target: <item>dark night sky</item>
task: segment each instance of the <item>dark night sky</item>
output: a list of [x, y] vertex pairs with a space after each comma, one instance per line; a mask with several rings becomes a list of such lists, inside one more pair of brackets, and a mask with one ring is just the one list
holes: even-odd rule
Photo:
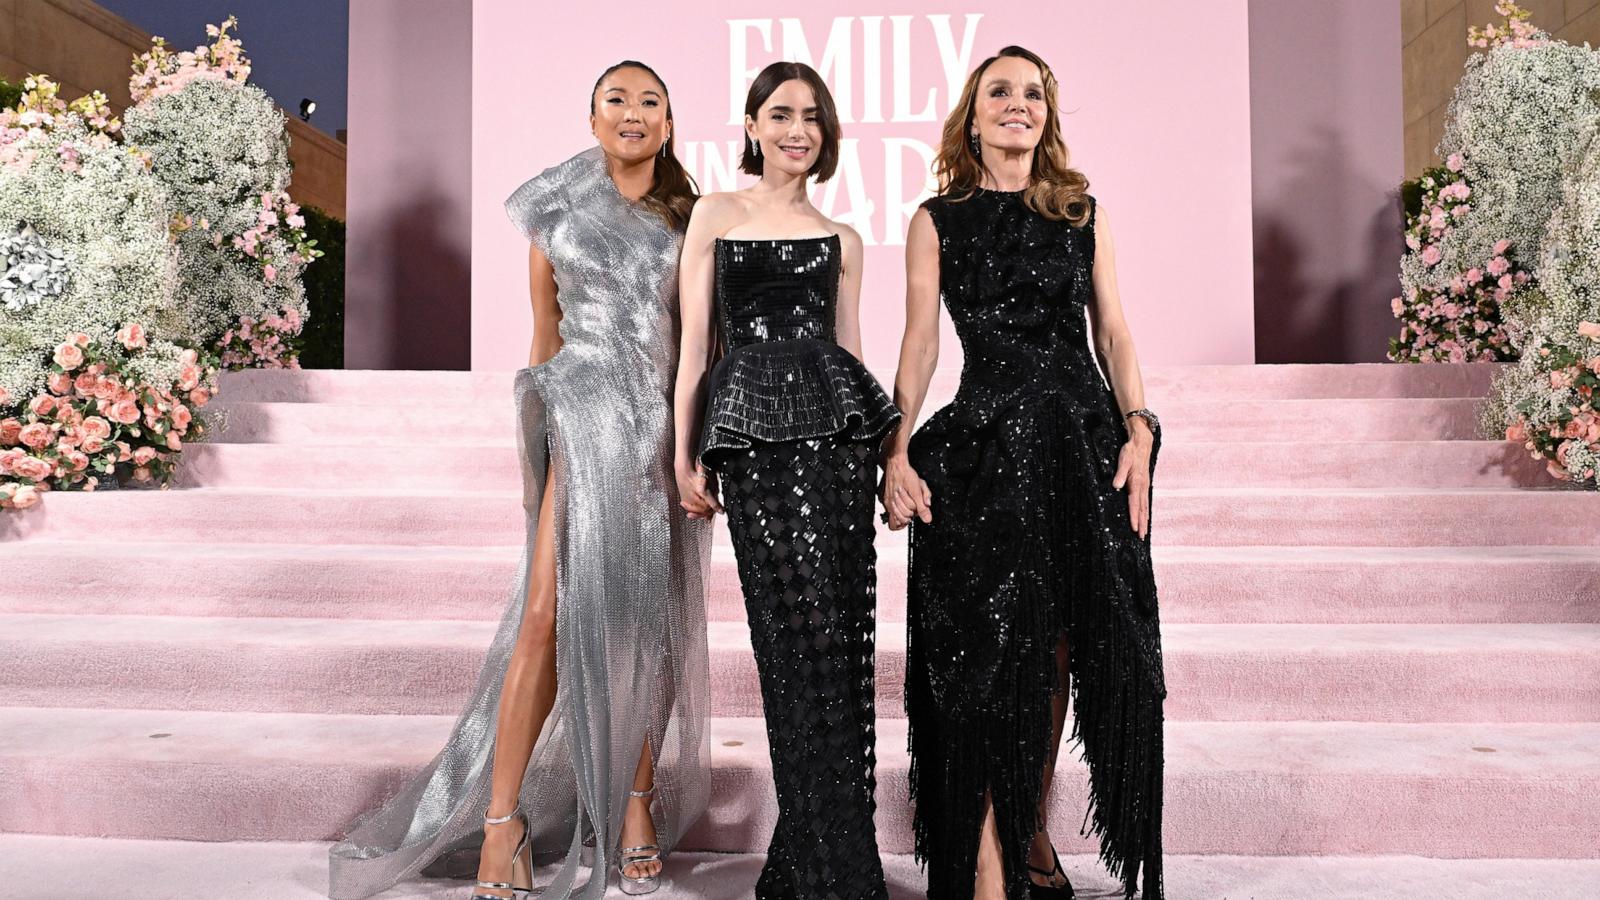
[[298, 114], [300, 99], [310, 97], [318, 104], [310, 123], [331, 136], [347, 124], [348, 50], [348, 2], [339, 0], [96, 0], [101, 6], [165, 40], [173, 50], [189, 50], [208, 42], [204, 25], [221, 23], [231, 13], [240, 19], [236, 33], [252, 63], [250, 82], [262, 88], [292, 115]]

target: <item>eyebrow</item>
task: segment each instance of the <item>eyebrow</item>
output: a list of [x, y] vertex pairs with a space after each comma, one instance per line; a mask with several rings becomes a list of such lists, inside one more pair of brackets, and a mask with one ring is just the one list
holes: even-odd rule
[[[995, 78], [987, 81], [985, 85], [990, 87], [1000, 85], [1010, 86], [1012, 82], [1008, 79], [1000, 78]], [[1042, 90], [1042, 85], [1037, 82], [1029, 82], [1023, 87]]]
[[[654, 95], [660, 98], [661, 94], [653, 89], [646, 89], [640, 93], [643, 94]], [[625, 89], [618, 87], [613, 87], [603, 92], [607, 94], [614, 92], [625, 92]]]
[[[777, 105], [770, 108], [770, 111], [777, 112], [791, 113], [794, 111], [793, 107], [782, 105]], [[818, 107], [814, 106], [804, 108], [803, 112], [814, 113], [818, 111]]]

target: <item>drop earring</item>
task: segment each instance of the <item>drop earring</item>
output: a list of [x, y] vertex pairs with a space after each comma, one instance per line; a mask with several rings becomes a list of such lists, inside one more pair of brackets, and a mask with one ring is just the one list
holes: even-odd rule
[[758, 158], [761, 156], [760, 144], [751, 137], [750, 142], [752, 154]]
[[670, 132], [664, 140], [661, 146], [659, 153], [662, 158], [666, 158], [668, 155], [668, 149], [670, 141]]
[[981, 142], [978, 134], [974, 133], [970, 137], [970, 145], [972, 152], [975, 157], [981, 158]]

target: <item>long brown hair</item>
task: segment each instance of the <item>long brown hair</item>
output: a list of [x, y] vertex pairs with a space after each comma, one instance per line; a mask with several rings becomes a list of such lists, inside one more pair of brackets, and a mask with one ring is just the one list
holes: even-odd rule
[[[761, 71], [751, 85], [747, 94], [745, 113], [750, 119], [755, 119], [762, 105], [782, 84], [790, 80], [800, 80], [812, 90], [817, 106], [817, 118], [822, 140], [817, 159], [808, 174], [818, 183], [826, 182], [835, 173], [839, 155], [839, 142], [842, 131], [832, 94], [821, 77], [810, 65], [789, 61], [771, 63]], [[754, 153], [749, 140], [745, 140], [740, 166], [742, 172], [760, 177], [763, 171], [761, 157]]]
[[961, 200], [971, 196], [980, 184], [984, 170], [980, 154], [970, 144], [969, 135], [975, 115], [976, 96], [985, 71], [999, 59], [1009, 57], [1023, 59], [1037, 66], [1041, 73], [1047, 109], [1043, 133], [1033, 155], [1029, 185], [1022, 196], [1029, 209], [1051, 219], [1064, 219], [1077, 226], [1086, 224], [1090, 212], [1087, 176], [1069, 166], [1070, 154], [1061, 136], [1058, 115], [1058, 84], [1049, 66], [1036, 53], [1012, 44], [985, 60], [969, 75], [958, 102], [944, 122], [939, 152], [935, 164], [939, 195]]
[[[640, 199], [640, 203], [663, 219], [672, 228], [679, 231], [685, 230], [693, 207], [698, 198], [697, 186], [676, 155], [673, 142], [676, 129], [670, 130], [665, 145], [665, 154], [658, 154], [655, 160], [651, 187]], [[606, 69], [597, 80], [590, 94], [590, 116], [596, 115], [595, 96], [604, 80], [622, 68], [636, 68], [646, 73], [660, 85], [666, 101], [666, 119], [670, 124], [673, 120], [670, 95], [664, 82], [650, 66], [635, 60], [623, 60]]]

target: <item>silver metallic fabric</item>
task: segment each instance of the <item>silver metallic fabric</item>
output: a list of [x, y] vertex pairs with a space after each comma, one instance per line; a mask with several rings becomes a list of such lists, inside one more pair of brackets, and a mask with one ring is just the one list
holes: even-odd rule
[[[653, 807], [660, 846], [669, 851], [705, 808], [709, 792], [708, 669], [703, 585], [710, 545], [709, 523], [688, 520], [680, 511], [672, 469], [671, 397], [677, 346], [677, 265], [682, 236], [648, 210], [623, 198], [609, 176], [602, 151], [594, 147], [522, 184], [506, 203], [510, 217], [553, 263], [561, 307], [563, 348], [550, 362], [518, 372], [514, 387], [527, 536], [519, 578], [470, 700], [443, 751], [387, 804], [357, 821], [330, 851], [330, 898], [365, 898], [413, 875], [446, 852], [477, 847], [489, 798], [496, 718], [503, 677], [521, 623], [540, 501], [552, 489], [557, 572], [557, 699], [533, 752], [520, 797], [529, 816], [536, 855], [564, 861], [541, 898], [599, 900], [614, 873], [621, 824], [641, 747], [647, 739], [655, 752], [657, 797]], [[580, 868], [591, 861], [594, 873], [579, 886]]]

